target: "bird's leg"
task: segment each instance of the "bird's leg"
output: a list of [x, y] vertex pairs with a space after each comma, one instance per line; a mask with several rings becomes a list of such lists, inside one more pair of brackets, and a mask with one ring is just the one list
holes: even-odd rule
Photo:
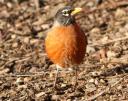
[[78, 82], [78, 73], [77, 66], [75, 66], [75, 86], [77, 86]]
[[75, 66], [75, 82], [74, 87], [75, 89], [78, 84], [78, 73], [77, 66]]
[[75, 82], [74, 83], [76, 84], [73, 84], [73, 91], [75, 91], [77, 87], [78, 83], [78, 75], [77, 66], [74, 67], [75, 73]]
[[56, 85], [58, 77], [59, 69], [57, 65], [56, 68], [56, 72], [54, 84], [53, 86], [56, 87]]

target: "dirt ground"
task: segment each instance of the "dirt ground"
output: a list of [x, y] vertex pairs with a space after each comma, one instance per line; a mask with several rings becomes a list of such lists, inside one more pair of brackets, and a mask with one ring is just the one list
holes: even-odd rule
[[[128, 101], [128, 0], [104, 0], [100, 3], [96, 2], [101, 0], [0, 0], [0, 101], [92, 101]], [[66, 5], [72, 5], [75, 7], [83, 7], [84, 12], [80, 14], [76, 17], [77, 21], [84, 31], [88, 38], [88, 45], [87, 50], [84, 61], [79, 67], [78, 84], [74, 91], [74, 86], [75, 76], [74, 72], [64, 70], [60, 71], [56, 90], [53, 86], [54, 79], [56, 70], [55, 66], [47, 57], [44, 47], [44, 39], [49, 28], [51, 28], [53, 23], [53, 18], [57, 10]]]

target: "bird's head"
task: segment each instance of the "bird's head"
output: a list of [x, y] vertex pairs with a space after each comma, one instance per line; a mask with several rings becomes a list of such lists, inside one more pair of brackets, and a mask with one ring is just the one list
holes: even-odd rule
[[82, 11], [82, 8], [74, 8], [70, 6], [65, 6], [67, 7], [64, 7], [58, 10], [55, 16], [55, 21], [60, 24], [65, 26], [75, 23], [75, 17], [74, 16], [78, 13]]

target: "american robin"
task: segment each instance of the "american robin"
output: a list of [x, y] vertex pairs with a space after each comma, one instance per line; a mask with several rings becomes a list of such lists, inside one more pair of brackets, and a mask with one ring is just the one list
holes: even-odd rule
[[82, 11], [82, 8], [74, 8], [70, 6], [67, 6], [58, 10], [55, 16], [53, 27], [51, 28], [47, 34], [47, 36], [45, 40], [45, 44], [46, 52], [48, 56], [55, 65], [56, 63], [57, 71], [54, 85], [56, 85], [57, 78], [58, 76], [58, 69], [60, 68], [64, 68], [75, 67], [76, 69], [76, 83], [77, 81], [77, 66], [82, 62], [85, 55], [87, 43], [87, 38], [84, 33], [80, 27], [76, 22], [75, 17], [76, 14]]

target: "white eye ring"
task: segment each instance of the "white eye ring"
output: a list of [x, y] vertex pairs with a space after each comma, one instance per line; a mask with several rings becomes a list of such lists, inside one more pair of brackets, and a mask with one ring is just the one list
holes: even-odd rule
[[62, 13], [64, 14], [61, 15], [68, 16], [69, 16], [68, 12], [67, 14]]
[[67, 16], [69, 16], [68, 10], [66, 9], [62, 11], [62, 15]]
[[69, 11], [66, 9], [65, 9], [61, 12], [66, 13]]

